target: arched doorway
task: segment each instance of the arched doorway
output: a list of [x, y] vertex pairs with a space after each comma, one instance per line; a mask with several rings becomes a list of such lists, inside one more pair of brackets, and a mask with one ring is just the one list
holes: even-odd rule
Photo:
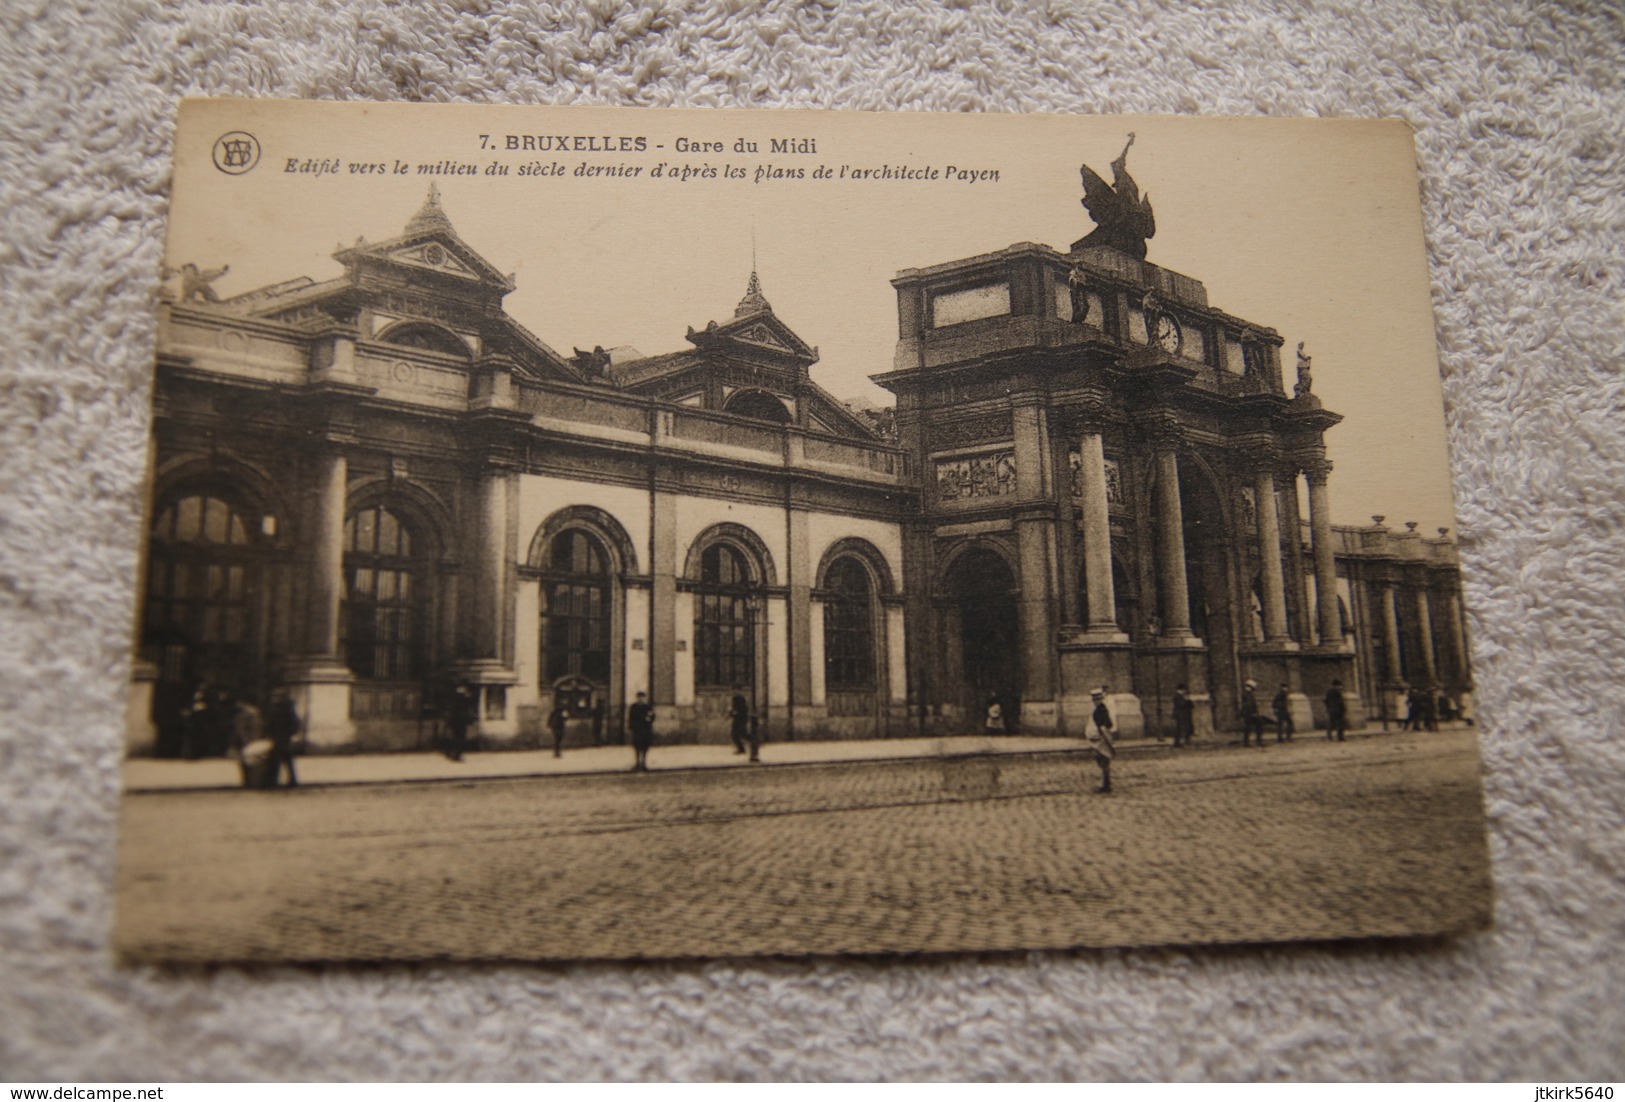
[[555, 534], [548, 549], [542, 578], [541, 641], [543, 686], [552, 693], [553, 706], [566, 708], [567, 732], [577, 741], [603, 742], [614, 664], [616, 614], [613, 558], [602, 540], [594, 532], [575, 526]]
[[767, 591], [778, 583], [769, 548], [753, 530], [741, 525], [721, 522], [699, 534], [689, 549], [679, 595], [692, 609], [692, 658], [694, 734], [700, 742], [728, 739], [733, 697], [744, 696], [747, 713], [767, 724], [771, 717], [768, 641], [769, 609], [773, 602]]
[[955, 684], [966, 726], [979, 730], [989, 701], [997, 697], [1012, 728], [1018, 719], [1023, 674], [1015, 575], [1003, 557], [986, 547], [973, 547], [952, 561], [945, 580], [948, 602], [948, 643], [957, 653], [957, 661], [950, 660], [945, 671], [948, 678], [946, 697], [953, 700]]
[[377, 721], [390, 725], [418, 722], [423, 712], [432, 664], [432, 595], [435, 579], [435, 554], [423, 525], [395, 504], [379, 502], [356, 509], [346, 521], [343, 563], [345, 594], [341, 618], [341, 650], [356, 681], [351, 694], [351, 717], [357, 721]]
[[[212, 702], [222, 693], [257, 702], [266, 696], [271, 663], [267, 660], [268, 578], [274, 551], [269, 533], [276, 531], [276, 517], [253, 508], [229, 487], [210, 486], [182, 488], [163, 497], [150, 533], [141, 640], [142, 656], [157, 668], [152, 707], [160, 756], [180, 756], [185, 739], [185, 713], [200, 686]], [[194, 755], [226, 752], [221, 738], [193, 739], [188, 751]]]

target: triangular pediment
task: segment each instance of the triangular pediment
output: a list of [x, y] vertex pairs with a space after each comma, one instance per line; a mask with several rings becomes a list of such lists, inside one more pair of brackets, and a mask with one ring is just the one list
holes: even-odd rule
[[711, 323], [702, 331], [689, 329], [687, 337], [696, 347], [712, 351], [730, 349], [749, 358], [757, 358], [763, 352], [790, 359], [804, 366], [814, 363], [818, 358], [817, 349], [808, 345], [769, 310], [749, 317], [735, 319], [724, 324]]
[[476, 282], [481, 281], [481, 274], [472, 266], [459, 257], [450, 245], [436, 234], [435, 239], [398, 248], [386, 254], [386, 258], [397, 263], [450, 275]]
[[758, 345], [762, 347], [784, 352], [794, 351], [772, 327], [763, 322], [758, 322], [735, 333], [735, 339], [743, 343]]
[[360, 238], [349, 248], [340, 248], [333, 256], [348, 268], [387, 266], [430, 272], [505, 293], [514, 289], [513, 279], [499, 272], [460, 238], [442, 207], [438, 188], [432, 184], [424, 205], [407, 223], [402, 235], [372, 244]]
[[376, 243], [359, 240], [354, 246], [339, 250], [333, 256], [347, 267], [383, 265], [408, 268], [418, 272], [428, 272], [457, 279], [472, 285], [480, 285], [505, 293], [513, 289], [513, 281], [495, 269], [457, 236], [455, 232], [447, 229], [435, 229], [425, 233], [407, 235]]

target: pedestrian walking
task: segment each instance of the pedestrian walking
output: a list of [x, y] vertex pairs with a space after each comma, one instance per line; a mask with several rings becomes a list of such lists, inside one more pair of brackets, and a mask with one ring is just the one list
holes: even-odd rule
[[228, 694], [222, 697], [220, 710], [229, 726], [228, 753], [237, 758], [240, 766], [242, 783], [244, 788], [267, 788], [275, 785], [275, 775], [272, 771], [272, 744], [263, 737], [261, 713], [251, 703]]
[[548, 717], [548, 726], [553, 738], [553, 750], [555, 758], [562, 758], [562, 746], [565, 735], [567, 722], [570, 717], [569, 709], [561, 698], [556, 700], [553, 708]]
[[466, 748], [468, 729], [475, 723], [477, 716], [477, 704], [469, 686], [465, 684], [459, 684], [448, 703], [446, 719], [449, 733], [449, 743], [445, 752], [448, 759], [455, 762], [461, 762]]
[[1264, 748], [1263, 736], [1264, 718], [1260, 711], [1257, 695], [1257, 682], [1249, 679], [1245, 682], [1240, 703], [1240, 716], [1242, 724], [1242, 746], [1247, 747], [1250, 738], [1256, 738], [1257, 748]]
[[211, 693], [206, 685], [200, 683], [195, 689], [188, 704], [182, 709], [181, 732], [181, 756], [186, 760], [197, 760], [207, 756], [209, 746], [214, 740], [214, 732], [217, 725], [216, 712], [211, 705]]
[[1333, 680], [1324, 697], [1324, 704], [1326, 712], [1327, 740], [1344, 741], [1347, 721], [1347, 707], [1340, 678]]
[[1115, 744], [1113, 734], [1113, 721], [1104, 699], [1104, 689], [1098, 689], [1090, 693], [1094, 706], [1091, 718], [1093, 732], [1089, 737], [1095, 761], [1101, 772], [1101, 783], [1097, 791], [1103, 793], [1112, 793], [1111, 774], [1111, 764], [1115, 756]]
[[1194, 737], [1194, 703], [1189, 697], [1186, 684], [1182, 683], [1176, 686], [1172, 696], [1172, 708], [1174, 724], [1174, 747], [1190, 746]]
[[1422, 703], [1420, 691], [1412, 687], [1406, 694], [1406, 716], [1401, 726], [1401, 731], [1420, 731], [1422, 727]]
[[280, 785], [282, 770], [286, 770], [288, 788], [298, 786], [294, 760], [297, 739], [303, 727], [291, 696], [286, 688], [280, 687], [274, 691], [265, 721], [265, 733], [272, 745], [271, 776], [271, 788]]
[[1272, 708], [1276, 723], [1276, 743], [1291, 741], [1294, 733], [1293, 721], [1291, 717], [1289, 687], [1284, 681], [1272, 701]]
[[646, 692], [637, 692], [635, 701], [628, 713], [628, 726], [635, 755], [635, 762], [631, 771], [648, 771], [647, 758], [653, 739], [653, 708], [648, 704]]
[[747, 743], [750, 739], [750, 710], [742, 689], [737, 686], [729, 707], [730, 732], [735, 754], [745, 754], [747, 750]]
[[1456, 706], [1453, 700], [1441, 689], [1437, 699], [1437, 713], [1439, 721], [1448, 722], [1458, 719]]

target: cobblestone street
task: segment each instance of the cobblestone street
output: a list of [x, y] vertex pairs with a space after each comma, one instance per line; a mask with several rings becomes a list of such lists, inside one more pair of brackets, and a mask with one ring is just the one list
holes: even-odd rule
[[1474, 733], [1376, 735], [1334, 745], [1314, 736], [1259, 751], [1230, 746], [1123, 756], [1114, 770], [1115, 794], [1095, 794], [1098, 771], [1080, 752], [399, 784], [276, 791], [137, 792], [124, 798], [117, 947], [130, 959], [557, 958], [966, 950], [1379, 936], [1454, 930], [1488, 921], [1491, 902]]

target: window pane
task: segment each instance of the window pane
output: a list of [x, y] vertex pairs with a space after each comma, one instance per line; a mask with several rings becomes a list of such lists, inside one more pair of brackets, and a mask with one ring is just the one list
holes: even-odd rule
[[399, 539], [400, 527], [394, 516], [386, 510], [381, 509], [377, 511], [377, 549], [381, 554], [394, 555], [399, 553]]
[[203, 501], [201, 497], [194, 496], [183, 499], [177, 505], [176, 539], [180, 541], [191, 541], [197, 539], [201, 530]]
[[204, 500], [204, 514], [203, 531], [206, 541], [212, 543], [226, 543], [230, 513], [229, 508], [226, 503], [217, 498], [209, 497]]

